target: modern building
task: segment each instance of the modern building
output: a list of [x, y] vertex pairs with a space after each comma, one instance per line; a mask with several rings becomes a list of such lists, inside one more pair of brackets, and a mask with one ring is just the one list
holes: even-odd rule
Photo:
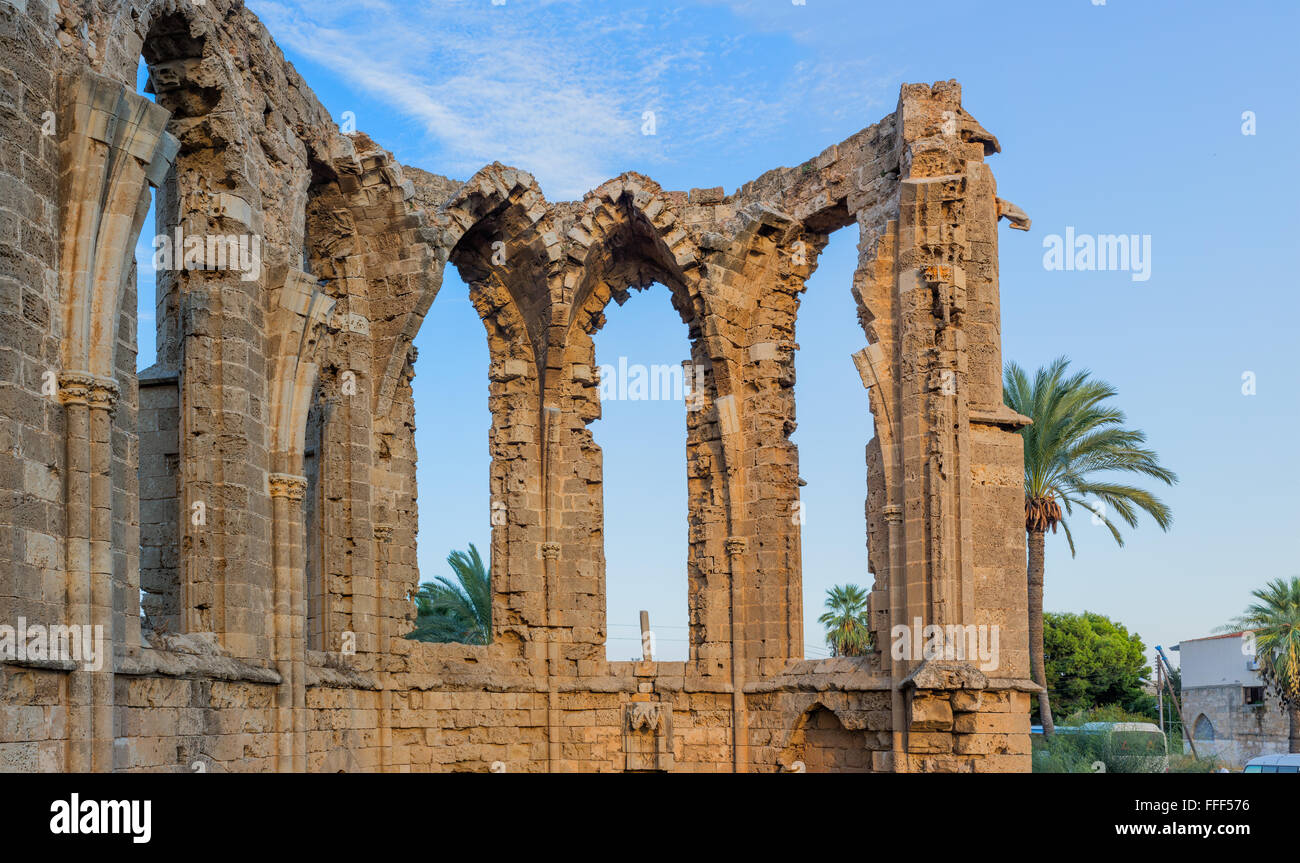
[[1178, 646], [1182, 679], [1182, 708], [1199, 755], [1214, 754], [1229, 765], [1239, 766], [1257, 755], [1287, 752], [1288, 742], [1287, 716], [1274, 698], [1267, 697], [1265, 685], [1259, 674], [1248, 631], [1230, 633], [1182, 641]]

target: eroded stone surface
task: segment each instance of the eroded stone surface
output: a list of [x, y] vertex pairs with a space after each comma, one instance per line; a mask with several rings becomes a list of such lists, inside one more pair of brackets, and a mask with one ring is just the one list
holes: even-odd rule
[[[634, 172], [610, 180], [578, 201], [550, 203], [529, 173], [494, 162], [462, 182], [401, 165], [363, 134], [343, 135], [253, 15], [236, 1], [29, 2], [0, 8], [0, 261], [0, 622], [101, 624], [114, 654], [99, 670], [36, 661], [0, 663], [0, 770], [230, 770], [823, 770], [972, 771], [1029, 769], [1021, 440], [1002, 402], [997, 218], [1028, 228], [1026, 216], [998, 195], [985, 160], [999, 145], [962, 107], [958, 84], [903, 85], [896, 112], [796, 167], [771, 170], [729, 195], [719, 188], [671, 191]], [[605, 662], [602, 463], [588, 425], [601, 414], [592, 341], [607, 303], [660, 281], [686, 325], [703, 386], [688, 419], [690, 662]], [[871, 658], [803, 662], [798, 501], [794, 358], [799, 298], [831, 231], [857, 225], [860, 259], [851, 289], [866, 346], [855, 357], [877, 428], [866, 450], [872, 627], [883, 650]], [[493, 644], [478, 646], [409, 643], [417, 569], [412, 341], [450, 264], [468, 284], [490, 348]], [[163, 271], [157, 286], [158, 364], [136, 378], [134, 249], [152, 184], [157, 188], [157, 230], [169, 237], [232, 237], [227, 269]], [[999, 627], [997, 668], [961, 674], [890, 655], [892, 627], [919, 623]], [[143, 53], [157, 105], [133, 92], [137, 60]]]

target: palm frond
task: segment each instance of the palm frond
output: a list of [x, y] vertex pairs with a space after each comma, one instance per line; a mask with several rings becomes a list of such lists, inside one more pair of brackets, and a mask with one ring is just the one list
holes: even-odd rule
[[[1140, 513], [1146, 512], [1163, 531], [1172, 525], [1172, 510], [1148, 490], [1112, 479], [1116, 474], [1136, 474], [1171, 485], [1177, 482], [1177, 474], [1160, 464], [1157, 452], [1145, 446], [1146, 436], [1142, 431], [1125, 427], [1125, 413], [1107, 402], [1118, 394], [1115, 388], [1084, 370], [1070, 373], [1068, 357], [1060, 357], [1030, 376], [1014, 362], [1007, 364], [1004, 375], [1004, 399], [1008, 406], [1034, 421], [1022, 431], [1025, 465], [1026, 522], [1027, 530], [1055, 530], [1056, 524], [1073, 515], [1076, 504], [1107, 526], [1118, 545], [1124, 545], [1119, 523], [1136, 528]], [[1066, 534], [1073, 556], [1075, 549], [1072, 533], [1066, 524]]]
[[859, 656], [867, 654], [873, 645], [867, 609], [868, 595], [864, 589], [856, 585], [848, 584], [834, 586], [827, 591], [826, 610], [817, 620], [826, 627], [825, 641], [835, 656]]
[[415, 629], [406, 637], [414, 640], [448, 642], [453, 641], [475, 644], [487, 644], [491, 637], [491, 587], [489, 569], [484, 563], [476, 547], [471, 542], [468, 552], [455, 550], [446, 558], [455, 578], [439, 575], [434, 581], [422, 583], [415, 597], [417, 616]]
[[1278, 578], [1251, 593], [1255, 600], [1233, 623], [1254, 632], [1256, 655], [1259, 662], [1259, 674], [1271, 692], [1285, 708], [1300, 708], [1300, 576], [1289, 579]]

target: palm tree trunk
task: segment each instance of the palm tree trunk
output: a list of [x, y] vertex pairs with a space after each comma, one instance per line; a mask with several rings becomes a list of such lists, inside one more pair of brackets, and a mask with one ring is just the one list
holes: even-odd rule
[[1052, 736], [1055, 730], [1046, 683], [1044, 653], [1043, 593], [1044, 579], [1044, 551], [1045, 533], [1040, 530], [1029, 530], [1028, 535], [1028, 604], [1031, 674], [1034, 681], [1044, 689], [1037, 695], [1044, 736]]
[[1300, 753], [1300, 705], [1289, 707], [1289, 753]]

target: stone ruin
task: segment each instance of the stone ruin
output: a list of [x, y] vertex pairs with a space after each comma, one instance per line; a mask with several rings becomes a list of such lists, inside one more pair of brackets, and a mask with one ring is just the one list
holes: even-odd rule
[[[1026, 228], [1025, 214], [999, 198], [986, 159], [1000, 145], [963, 107], [957, 82], [902, 86], [895, 112], [797, 166], [768, 171], [729, 195], [719, 188], [676, 192], [629, 172], [571, 202], [549, 203], [529, 173], [494, 162], [463, 182], [402, 165], [362, 133], [343, 134], [252, 13], [236, 0], [2, 0], [0, 33], [0, 627], [103, 627], [100, 659], [25, 646], [0, 659], [0, 771], [1028, 771], [1030, 744], [1021, 418], [1001, 402], [998, 218]], [[689, 328], [691, 363], [704, 371], [697, 410], [687, 412], [689, 662], [606, 661], [601, 453], [588, 426], [601, 412], [592, 339], [608, 303], [658, 281]], [[804, 661], [800, 561], [793, 355], [800, 295], [831, 232], [855, 225], [860, 241], [851, 293], [865, 337], [855, 361], [876, 428], [864, 451], [874, 655]], [[450, 263], [468, 284], [490, 348], [492, 643], [485, 646], [410, 642], [417, 574], [412, 341]], [[157, 274], [157, 364], [137, 374], [135, 249], [154, 188], [158, 234], [177, 240], [174, 267]], [[994, 668], [959, 654], [893, 650], [897, 626], [1000, 632]], [[188, 236], [210, 268], [185, 268]], [[141, 56], [155, 101], [134, 88]]]

